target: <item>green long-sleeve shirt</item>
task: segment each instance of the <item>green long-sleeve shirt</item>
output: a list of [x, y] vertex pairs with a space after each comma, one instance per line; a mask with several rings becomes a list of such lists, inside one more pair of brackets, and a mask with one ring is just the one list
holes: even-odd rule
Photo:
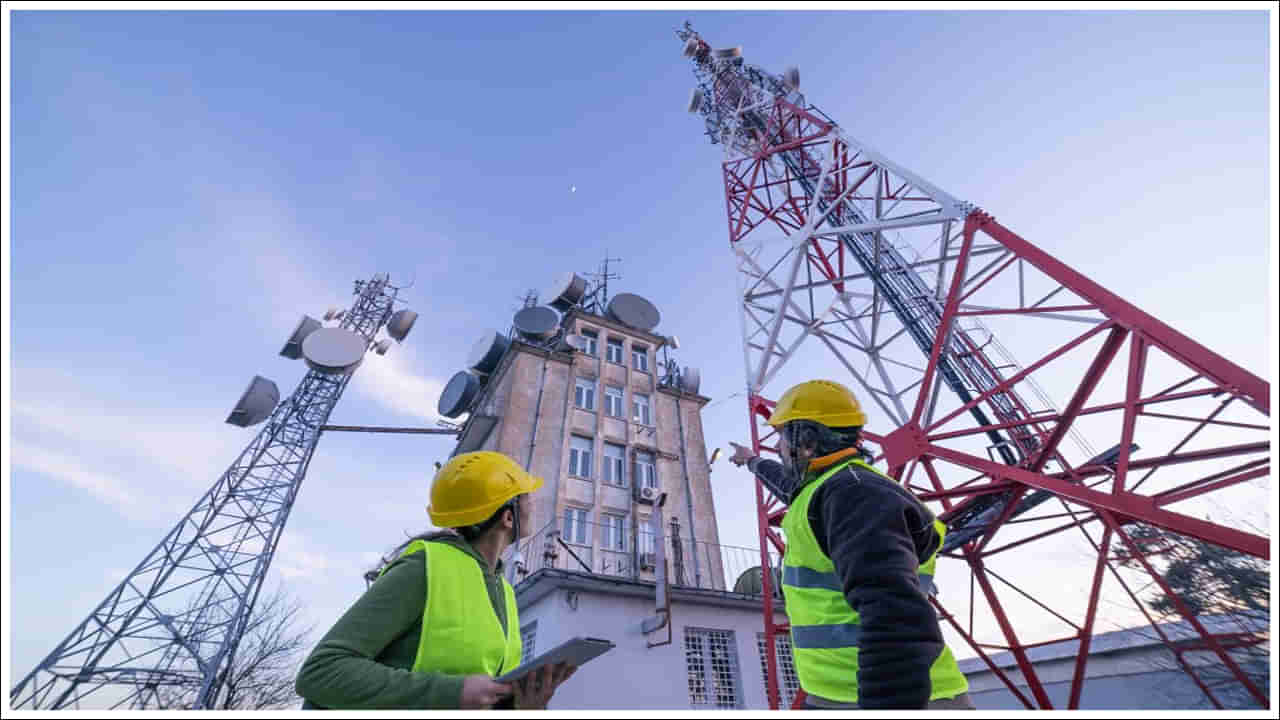
[[[306, 700], [302, 708], [366, 709], [459, 709], [463, 676], [432, 672], [412, 672], [422, 630], [422, 620], [427, 594], [425, 553], [420, 552], [395, 560], [382, 575], [331, 628], [304, 662], [295, 681], [295, 690]], [[439, 532], [424, 539], [446, 543], [468, 552], [478, 563], [484, 575], [490, 601], [503, 629], [507, 627], [505, 598], [500, 577], [501, 563], [495, 574], [479, 554], [460, 535]]]

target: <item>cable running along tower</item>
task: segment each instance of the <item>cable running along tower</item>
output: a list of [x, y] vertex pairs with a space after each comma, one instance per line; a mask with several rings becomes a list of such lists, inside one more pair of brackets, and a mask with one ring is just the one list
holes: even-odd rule
[[355, 281], [354, 302], [348, 310], [331, 309], [324, 317], [337, 323], [329, 328], [305, 315], [281, 354], [294, 359], [305, 358], [310, 369], [290, 397], [277, 404], [279, 395], [273, 382], [256, 377], [227, 422], [245, 427], [267, 420], [257, 435], [193, 507], [125, 579], [44, 660], [11, 690], [10, 703], [16, 709], [75, 709], [93, 695], [93, 707], [156, 709], [166, 697], [195, 697], [192, 708], [216, 708], [225, 672], [231, 665], [322, 430], [329, 417], [367, 351], [385, 354], [391, 341], [374, 337], [383, 327], [396, 340], [404, 339], [417, 316], [413, 311], [392, 309], [399, 300], [387, 274], [376, 274], [371, 281]]
[[[729, 244], [736, 264], [750, 423], [755, 452], [777, 452], [768, 419], [779, 387], [804, 378], [804, 370], [787, 371], [806, 362], [856, 389], [873, 417], [866, 436], [879, 464], [929, 505], [950, 528], [942, 555], [968, 565], [968, 587], [947, 585], [932, 599], [944, 623], [959, 633], [1026, 707], [1054, 707], [1027, 654], [1030, 648], [1058, 641], [1075, 642], [1076, 660], [1065, 706], [1078, 708], [1093, 636], [1116, 628], [1098, 621], [1099, 607], [1152, 627], [1166, 644], [1174, 643], [1140, 601], [1148, 586], [1173, 595], [1158, 569], [1159, 551], [1132, 537], [1138, 527], [1161, 529], [1269, 560], [1269, 538], [1204, 516], [1216, 507], [1245, 508], [1249, 498], [1265, 497], [1269, 475], [1269, 384], [1137, 308], [1001, 225], [989, 214], [956, 198], [850, 136], [801, 94], [798, 69], [775, 75], [745, 62], [740, 48], [714, 49], [687, 24], [677, 34], [697, 79], [687, 110], [702, 117], [706, 136], [723, 150], [722, 174]], [[776, 648], [788, 626], [773, 623], [772, 551], [784, 551], [778, 528], [785, 507], [757, 482], [768, 694], [772, 708], [780, 705]], [[1226, 650], [1230, 643], [1174, 598], [1200, 649], [1212, 653], [1259, 704], [1269, 700]], [[990, 659], [993, 650], [1010, 652], [1023, 678], [1017, 684]], [[1177, 653], [1180, 663], [1216, 707], [1221, 700]], [[1121, 567], [1117, 553], [1135, 560]]]

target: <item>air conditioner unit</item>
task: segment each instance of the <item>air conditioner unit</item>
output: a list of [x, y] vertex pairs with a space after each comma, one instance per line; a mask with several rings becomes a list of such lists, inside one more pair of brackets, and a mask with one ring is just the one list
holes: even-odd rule
[[641, 487], [638, 491], [638, 499], [642, 502], [651, 504], [657, 501], [660, 494], [659, 488], [649, 487]]
[[656, 568], [656, 553], [647, 552], [639, 554], [639, 562], [641, 570], [651, 570]]

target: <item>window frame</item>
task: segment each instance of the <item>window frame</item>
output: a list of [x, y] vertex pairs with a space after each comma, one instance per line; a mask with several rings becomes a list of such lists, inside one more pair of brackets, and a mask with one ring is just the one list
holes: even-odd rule
[[631, 350], [632, 356], [632, 369], [638, 372], [649, 373], [649, 365], [648, 360], [649, 348], [644, 345], [632, 344]]
[[[592, 543], [590, 529], [589, 510], [571, 506], [566, 508], [561, 537], [567, 543], [583, 547], [590, 547]], [[580, 522], [571, 522], [569, 518], [580, 519]], [[576, 535], [582, 535], [582, 540], [576, 539]]]
[[[741, 709], [743, 705], [743, 680], [734, 630], [685, 626], [684, 631], [684, 648], [690, 707], [694, 708], [705, 707], [716, 709]], [[716, 650], [722, 648], [726, 651], [723, 661], [727, 666], [732, 704], [722, 699], [725, 694], [719, 681], [725, 677], [719, 672], [725, 668], [717, 668]], [[695, 686], [695, 678], [700, 689], [701, 701]], [[694, 669], [693, 664], [695, 656], [700, 667]]]
[[[623, 387], [611, 385], [605, 385], [604, 390], [604, 394], [605, 400], [604, 409], [606, 417], [625, 418], [625, 390]], [[618, 414], [611, 412], [611, 399], [616, 399]], [[616, 391], [616, 395], [610, 392], [611, 391]]]
[[[594, 402], [596, 391], [597, 381], [593, 379], [575, 376], [575, 397], [574, 401], [576, 409], [592, 412], [596, 410]], [[579, 401], [584, 397], [587, 401], [586, 407]], [[591, 387], [584, 387], [588, 385]]]
[[[602, 482], [613, 487], [628, 488], [629, 484], [626, 469], [626, 446], [607, 441], [603, 443], [602, 458], [603, 463], [601, 477]], [[618, 450], [619, 454], [615, 457], [608, 454], [610, 447]], [[611, 473], [606, 468], [617, 471], [617, 477], [612, 480], [610, 478]]]
[[[622, 339], [613, 337], [606, 337], [606, 361], [617, 365], [626, 366], [625, 361], [626, 353], [624, 341]], [[616, 345], [619, 354], [617, 360], [613, 359], [611, 351]]]
[[[632, 422], [648, 427], [654, 426], [653, 419], [653, 408], [650, 395], [646, 393], [642, 393], [632, 392]], [[639, 411], [642, 404], [645, 410], [643, 419]]]
[[596, 358], [598, 355], [598, 344], [599, 332], [593, 328], [583, 327], [579, 329], [579, 335], [583, 337], [587, 348], [581, 351]]
[[[593, 480], [594, 461], [594, 439], [576, 434], [570, 434], [570, 443], [569, 466], [568, 472], [569, 476], [587, 480]], [[579, 473], [582, 468], [582, 458], [584, 451], [586, 456], [586, 474]], [[587, 443], [587, 448], [575, 447], [575, 440]]]

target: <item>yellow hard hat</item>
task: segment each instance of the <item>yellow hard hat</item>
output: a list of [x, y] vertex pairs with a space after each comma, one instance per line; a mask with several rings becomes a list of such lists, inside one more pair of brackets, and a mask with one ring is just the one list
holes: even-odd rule
[[768, 421], [771, 426], [777, 427], [794, 420], [807, 420], [833, 428], [864, 426], [867, 418], [854, 394], [844, 385], [828, 380], [811, 380], [792, 387], [782, 395]]
[[543, 485], [543, 480], [530, 474], [505, 455], [490, 450], [459, 454], [450, 460], [436, 473], [430, 492], [430, 503], [427, 509], [432, 523], [437, 527], [454, 528], [477, 524], [489, 518], [515, 496], [536, 491]]

